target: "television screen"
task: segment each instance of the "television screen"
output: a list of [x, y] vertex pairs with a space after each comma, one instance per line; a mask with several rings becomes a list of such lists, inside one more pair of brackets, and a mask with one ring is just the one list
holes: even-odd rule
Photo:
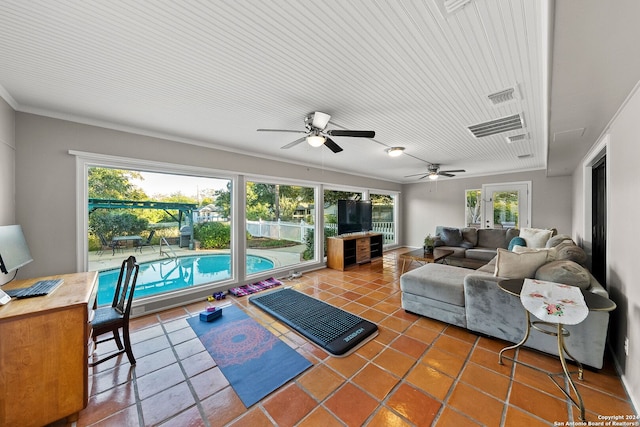
[[0, 226], [0, 271], [6, 274], [23, 266], [33, 261], [20, 225], [10, 225], [8, 226]]
[[360, 232], [369, 231], [372, 229], [372, 208], [371, 201], [342, 200], [338, 200], [338, 235]]

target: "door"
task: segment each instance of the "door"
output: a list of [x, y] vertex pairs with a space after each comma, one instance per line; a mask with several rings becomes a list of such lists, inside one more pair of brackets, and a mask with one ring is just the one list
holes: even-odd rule
[[602, 157], [592, 168], [592, 273], [597, 280], [602, 284], [606, 284], [606, 232], [607, 234], [606, 221], [607, 217], [606, 206], [607, 195], [606, 194], [606, 158]]
[[483, 185], [482, 191], [483, 211], [482, 215], [484, 228], [521, 228], [530, 227], [530, 182], [518, 182], [514, 183], [492, 184]]

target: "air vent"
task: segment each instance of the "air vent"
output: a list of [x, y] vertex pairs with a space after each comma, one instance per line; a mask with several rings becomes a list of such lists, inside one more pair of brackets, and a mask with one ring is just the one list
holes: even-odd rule
[[472, 0], [435, 0], [436, 3], [440, 11], [444, 18], [446, 18], [450, 15], [454, 14], [466, 6]]
[[508, 143], [513, 143], [521, 141], [528, 139], [528, 135], [527, 133], [523, 133], [523, 134], [514, 135], [510, 136], [507, 136], [506, 139]]
[[516, 156], [520, 159], [524, 159], [528, 158], [533, 157], [533, 154], [525, 154], [521, 155]]
[[487, 96], [490, 102], [494, 105], [496, 105], [512, 101], [517, 98], [517, 92], [515, 87], [512, 87], [490, 94]]
[[486, 122], [471, 126], [468, 128], [476, 138], [480, 138], [512, 130], [520, 129], [524, 127], [524, 121], [521, 114], [517, 114]]

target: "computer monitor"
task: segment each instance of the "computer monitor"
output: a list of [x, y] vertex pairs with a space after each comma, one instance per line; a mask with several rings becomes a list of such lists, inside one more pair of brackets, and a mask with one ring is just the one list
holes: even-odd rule
[[0, 226], [0, 272], [7, 274], [27, 264], [33, 260], [26, 242], [22, 229], [20, 225], [9, 225], [7, 226]]

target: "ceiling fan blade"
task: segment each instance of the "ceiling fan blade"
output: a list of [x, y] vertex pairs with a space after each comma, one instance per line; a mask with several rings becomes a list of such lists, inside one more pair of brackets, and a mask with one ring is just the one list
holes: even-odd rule
[[447, 170], [445, 171], [440, 171], [441, 174], [448, 173], [456, 173], [467, 172], [464, 170]]
[[441, 176], [450, 177], [454, 177], [455, 175], [447, 173], [447, 171], [442, 171], [437, 174], [437, 175]]
[[281, 147], [281, 149], [288, 149], [304, 141], [305, 141], [306, 137], [303, 137]]
[[334, 142], [334, 141], [327, 137], [324, 144], [328, 148], [333, 152], [336, 153], [343, 151], [343, 149]]
[[405, 178], [412, 177], [420, 175], [422, 175], [425, 173], [423, 172], [421, 173], [419, 173], [410, 175], [404, 176]]
[[319, 112], [314, 112], [313, 114], [312, 125], [313, 127], [318, 129], [323, 130], [325, 129], [329, 121], [331, 116], [325, 113]]
[[280, 132], [299, 133], [306, 133], [306, 131], [293, 130], [277, 129], [257, 129], [257, 131], [262, 132]]
[[353, 137], [370, 138], [375, 138], [375, 131], [348, 130], [333, 129], [326, 131], [326, 134], [333, 136]]
[[426, 178], [426, 177], [431, 175], [431, 173], [428, 173], [424, 175], [417, 179], [420, 180]]

